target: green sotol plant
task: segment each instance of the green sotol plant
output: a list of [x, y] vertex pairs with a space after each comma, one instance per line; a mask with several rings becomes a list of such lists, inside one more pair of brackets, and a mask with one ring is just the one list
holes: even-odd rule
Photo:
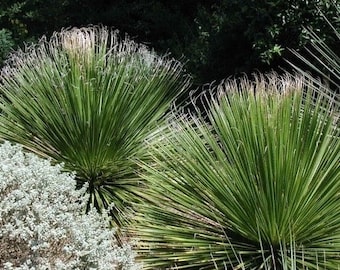
[[127, 38], [120, 39], [117, 31], [110, 30], [104, 27], [94, 27], [65, 30], [54, 34], [50, 40], [44, 38], [37, 44], [15, 54], [1, 72], [0, 127], [0, 138], [22, 144], [24, 148], [44, 157], [50, 157], [56, 162], [64, 162], [66, 170], [75, 171], [79, 187], [88, 181], [90, 196], [89, 203], [100, 209], [113, 203], [117, 217], [137, 194], [141, 179], [136, 176], [135, 171], [138, 167], [130, 159], [135, 158], [147, 159], [144, 140], [153, 130], [157, 122], [165, 115], [171, 104], [189, 85], [189, 78], [183, 73], [183, 67], [179, 62], [167, 57], [159, 57], [142, 45], [137, 44]]
[[331, 102], [324, 96], [316, 92], [307, 79], [289, 77], [257, 77], [253, 83], [247, 79], [240, 81], [229, 81], [221, 85], [216, 95], [210, 96], [206, 111], [197, 110], [196, 116], [181, 114], [175, 116], [159, 135], [149, 139], [149, 149], [153, 157], [153, 164], [141, 163], [145, 170], [143, 176], [148, 183], [149, 188], [145, 190], [145, 203], [140, 205], [134, 232], [140, 240], [139, 255], [150, 269], [169, 267], [173, 269], [338, 269], [340, 265], [340, 135], [335, 123]]

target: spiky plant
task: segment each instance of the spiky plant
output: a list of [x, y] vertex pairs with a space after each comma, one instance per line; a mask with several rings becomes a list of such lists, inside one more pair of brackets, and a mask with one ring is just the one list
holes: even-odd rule
[[63, 162], [67, 170], [76, 171], [78, 186], [88, 181], [90, 196], [89, 204], [93, 204], [99, 209], [113, 203], [117, 213], [121, 212], [135, 196], [141, 181], [135, 174], [136, 167], [131, 158], [145, 159], [146, 148], [143, 141], [152, 130], [156, 122], [164, 116], [173, 100], [181, 94], [189, 84], [189, 80], [183, 73], [183, 67], [179, 62], [167, 57], [158, 57], [144, 46], [135, 43], [127, 38], [121, 40], [117, 32], [103, 27], [78, 28], [63, 30], [59, 33], [55, 33], [49, 41], [45, 37], [37, 44], [14, 54], [2, 71], [0, 89], [1, 95], [0, 138], [22, 144], [26, 149], [44, 157], [50, 157], [56, 162]]
[[175, 116], [164, 130], [149, 141], [149, 150], [153, 157], [153, 164], [141, 163], [145, 170], [143, 174], [150, 188], [145, 190], [145, 203], [140, 206], [134, 231], [140, 241], [139, 255], [148, 269], [303, 269], [340, 269], [340, 131], [335, 128], [332, 106], [324, 96], [315, 94], [314, 90], [304, 78], [260, 77], [254, 82], [245, 79], [240, 82], [230, 81], [220, 85], [217, 95], [210, 96], [206, 112], [197, 110], [196, 116], [180, 114]]

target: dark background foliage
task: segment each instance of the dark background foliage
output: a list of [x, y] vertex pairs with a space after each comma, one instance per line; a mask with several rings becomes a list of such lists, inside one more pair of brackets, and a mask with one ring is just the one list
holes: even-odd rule
[[123, 36], [126, 32], [134, 39], [150, 46], [160, 53], [170, 52], [176, 58], [187, 62], [187, 69], [193, 76], [195, 84], [205, 83], [245, 73], [249, 74], [255, 71], [265, 72], [271, 70], [281, 71], [290, 67], [283, 60], [292, 57], [287, 48], [302, 50], [308, 41], [302, 26], [311, 27], [315, 32], [320, 34], [330, 46], [336, 50], [340, 50], [330, 27], [320, 14], [320, 10], [331, 20], [339, 26], [340, 20], [332, 1], [339, 5], [338, 0], [222, 0], [218, 1], [206, 0], [167, 1], [163, 0], [100, 0], [96, 1], [84, 0], [0, 0], [0, 63], [4, 60], [11, 50], [23, 45], [24, 42], [33, 42], [43, 35], [48, 36], [64, 27], [77, 26], [85, 26], [91, 24], [102, 24], [119, 29]]

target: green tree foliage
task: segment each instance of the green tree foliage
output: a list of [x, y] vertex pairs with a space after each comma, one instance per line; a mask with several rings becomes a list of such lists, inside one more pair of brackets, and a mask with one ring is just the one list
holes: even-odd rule
[[79, 5], [81, 1], [59, 0], [56, 1], [50, 0], [45, 1], [41, 0], [30, 0], [32, 1], [18, 0], [14, 1], [8, 0], [2, 0], [0, 7], [0, 25], [12, 32], [14, 39], [18, 42], [26, 41], [32, 38], [38, 39], [44, 34], [49, 35], [54, 31], [60, 30], [61, 27], [77, 26], [80, 21], [90, 23], [86, 21], [86, 17], [82, 18], [86, 5]]
[[190, 0], [186, 1], [144, 0], [113, 1], [103, 0], [96, 1], [64, 0], [35, 0], [29, 1], [19, 0], [13, 1], [3, 0], [0, 9], [0, 25], [11, 32], [17, 45], [33, 37], [37, 39], [44, 34], [48, 35], [55, 31], [59, 31], [62, 27], [79, 26], [85, 26], [89, 24], [101, 24], [116, 28], [130, 35], [139, 42], [146, 43], [161, 53], [171, 52], [176, 59], [183, 58], [187, 63], [187, 68], [193, 75], [197, 83], [204, 83], [243, 73], [252, 73], [255, 69], [265, 71], [273, 68], [278, 71], [281, 66], [289, 68], [282, 59], [286, 57], [290, 57], [287, 48], [301, 50], [308, 39], [303, 27], [311, 27], [331, 48], [338, 48], [337, 44], [330, 34], [330, 29], [320, 15], [319, 9], [329, 18], [335, 18], [339, 24], [339, 16], [335, 7], [340, 5], [332, 0], [321, 1], [317, 0], [273, 0], [267, 1], [245, 0], [226, 0], [214, 1]]
[[170, 53], [176, 58], [185, 61], [189, 70], [197, 79], [198, 75], [196, 68], [200, 66], [202, 62], [204, 47], [197, 43], [197, 33], [196, 21], [198, 6], [207, 8], [215, 2], [211, 0], [205, 1], [190, 0], [184, 1], [146, 0], [129, 0], [131, 1], [120, 0], [113, 2], [103, 0], [94, 4], [93, 8], [99, 16], [93, 18], [94, 22], [116, 27], [122, 31], [128, 33], [140, 42], [145, 43], [151, 46], [157, 51], [163, 53]]
[[169, 51], [177, 58], [185, 57], [188, 69], [193, 75], [197, 83], [204, 83], [242, 73], [252, 73], [255, 69], [265, 71], [273, 68], [279, 70], [279, 66], [288, 67], [282, 59], [289, 56], [287, 48], [301, 50], [309, 38], [303, 30], [303, 26], [308, 26], [321, 35], [332, 47], [336, 46], [336, 42], [330, 34], [330, 30], [327, 24], [320, 15], [319, 9], [330, 18], [339, 16], [331, 1], [305, 0], [299, 0], [287, 1], [283, 0], [261, 1], [249, 0], [193, 1], [137, 1], [101, 1], [91, 8], [101, 15], [91, 19], [98, 23], [115, 26], [135, 37], [141, 42], [147, 42], [158, 51], [165, 53]]
[[[7, 47], [3, 47], [3, 42], [0, 44], [2, 55], [0, 59], [0, 66], [10, 48], [16, 49], [19, 47], [24, 47], [24, 43], [29, 43], [36, 42], [41, 36], [45, 35], [49, 36], [55, 31], [59, 31], [61, 28], [81, 25], [90, 23], [92, 17], [85, 14], [88, 12], [88, 5], [82, 1], [76, 0], [32, 0], [28, 1], [24, 0], [2, 0], [0, 6], [0, 25], [4, 30], [7, 36], [6, 41], [10, 40], [12, 43], [6, 43]], [[9, 35], [11, 39], [7, 39]], [[4, 40], [2, 35], [2, 40]]]
[[1, 27], [6, 29], [11, 32], [16, 40], [23, 40], [26, 36], [28, 32], [27, 27], [24, 21], [25, 17], [29, 17], [29, 14], [25, 14], [24, 10], [25, 6], [25, 1], [21, 0], [17, 1], [3, 0], [0, 6], [0, 21]]
[[0, 32], [0, 63], [4, 61], [7, 57], [10, 51], [14, 45], [14, 42], [12, 38], [11, 32], [5, 29], [1, 29]]
[[197, 17], [197, 21], [199, 33], [196, 48], [201, 48], [204, 61], [197, 66], [201, 76], [206, 81], [224, 78], [228, 76], [244, 72], [249, 73], [257, 69], [263, 71], [273, 68], [278, 70], [278, 66], [286, 67], [283, 60], [283, 56], [290, 57], [287, 48], [301, 50], [308, 41], [310, 37], [303, 28], [308, 27], [319, 33], [321, 38], [327, 41], [330, 47], [336, 47], [337, 42], [334, 38], [328, 25], [321, 15], [320, 11], [330, 18], [335, 18], [339, 26], [339, 16], [336, 6], [332, 1], [304, 0], [295, 0], [291, 1], [281, 0], [266, 1], [246, 0], [224, 0], [212, 5], [209, 9], [201, 7]]

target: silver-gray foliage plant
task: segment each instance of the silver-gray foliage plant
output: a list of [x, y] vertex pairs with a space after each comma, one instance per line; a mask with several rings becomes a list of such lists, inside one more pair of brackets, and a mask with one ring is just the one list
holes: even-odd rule
[[73, 175], [61, 172], [63, 166], [59, 165], [52, 166], [48, 160], [41, 159], [33, 154], [24, 153], [19, 145], [12, 145], [7, 141], [0, 146], [0, 269], [138, 269], [138, 265], [134, 263], [134, 256], [130, 245], [126, 244], [119, 247], [114, 237], [114, 230], [108, 228], [108, 218], [106, 214], [99, 214], [95, 209], [86, 214], [84, 210], [88, 198], [85, 194], [86, 187], [76, 191], [76, 182]]

